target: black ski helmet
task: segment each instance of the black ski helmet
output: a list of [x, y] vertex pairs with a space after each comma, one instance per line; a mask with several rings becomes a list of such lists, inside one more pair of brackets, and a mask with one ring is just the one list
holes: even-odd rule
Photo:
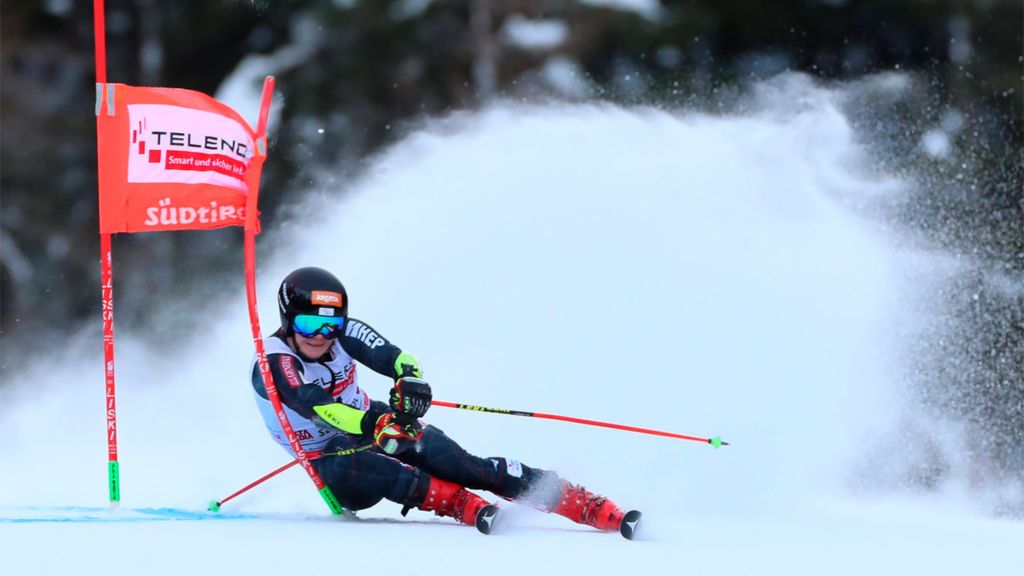
[[347, 293], [342, 283], [332, 273], [317, 267], [304, 267], [295, 270], [286, 276], [280, 286], [278, 293], [278, 303], [281, 325], [287, 334], [292, 334], [292, 323], [296, 315], [307, 314], [334, 317], [347, 317], [348, 303]]

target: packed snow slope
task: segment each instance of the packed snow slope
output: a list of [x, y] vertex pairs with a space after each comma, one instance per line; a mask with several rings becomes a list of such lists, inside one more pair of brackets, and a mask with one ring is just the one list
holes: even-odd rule
[[[642, 540], [631, 542], [508, 504], [503, 533], [488, 537], [416, 510], [403, 522], [333, 521], [303, 472], [295, 468], [226, 505], [223, 512], [259, 514], [254, 519], [170, 520], [138, 513], [141, 508], [170, 507], [198, 511], [288, 460], [263, 429], [247, 379], [252, 352], [242, 284], [228, 286], [222, 306], [193, 305], [197, 330], [191, 341], [167, 341], [157, 349], [141, 344], [130, 326], [117, 326], [122, 510], [112, 514], [72, 507], [103, 508], [107, 497], [101, 349], [97, 333], [84, 334], [69, 353], [39, 357], [39, 369], [8, 390], [0, 408], [0, 574], [274, 574], [297, 570], [336, 573], [379, 569], [428, 575], [619, 574], [641, 571], [668, 574], [996, 574], [1010, 571], [1012, 546], [1024, 541], [1024, 527], [916, 497], [872, 494], [862, 462], [900, 410], [899, 351], [903, 303], [914, 294], [901, 275], [904, 257], [875, 225], [850, 210], [878, 194], [899, 193], [899, 182], [870, 174], [849, 124], [824, 92], [809, 92], [745, 116], [718, 117], [606, 106], [497, 107], [427, 125], [375, 160], [357, 181], [327, 181], [275, 226], [274, 244], [261, 237], [258, 289], [264, 333], [277, 327], [274, 292], [282, 276], [298, 265], [319, 265], [335, 271], [350, 291], [350, 312], [420, 357], [438, 400], [562, 414], [724, 439], [733, 444], [719, 450], [697, 443], [547, 421], [434, 408], [426, 419], [479, 455], [506, 455], [559, 473], [646, 515]], [[391, 383], [364, 369], [359, 383], [382, 399]], [[399, 519], [399, 506], [386, 502], [359, 514], [362, 518]]]

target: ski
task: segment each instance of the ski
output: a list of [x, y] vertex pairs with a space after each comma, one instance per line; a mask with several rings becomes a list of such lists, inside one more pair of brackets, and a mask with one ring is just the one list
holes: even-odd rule
[[625, 514], [619, 528], [620, 535], [629, 540], [633, 540], [636, 535], [642, 513], [636, 510], [632, 510]]
[[477, 514], [475, 525], [478, 531], [486, 535], [491, 534], [495, 524], [496, 519], [500, 510], [498, 507], [492, 504], [482, 507]]

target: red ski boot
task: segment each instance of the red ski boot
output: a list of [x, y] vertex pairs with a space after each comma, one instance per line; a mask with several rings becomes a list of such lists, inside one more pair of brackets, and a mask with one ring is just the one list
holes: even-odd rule
[[482, 533], [489, 534], [498, 511], [497, 507], [489, 503], [479, 496], [454, 483], [431, 477], [427, 494], [422, 504], [417, 507], [425, 511], [433, 511], [437, 515], [443, 517], [452, 517], [462, 524], [474, 526]]
[[558, 505], [552, 511], [580, 524], [591, 526], [603, 531], [619, 531], [625, 513], [613, 502], [605, 497], [593, 494], [582, 486], [572, 484], [563, 480], [561, 494]]

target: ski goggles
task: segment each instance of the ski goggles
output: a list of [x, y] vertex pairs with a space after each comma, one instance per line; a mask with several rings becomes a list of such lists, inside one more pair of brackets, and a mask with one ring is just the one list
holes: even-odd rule
[[329, 317], [314, 315], [297, 315], [294, 319], [292, 324], [295, 332], [305, 337], [310, 338], [318, 334], [323, 336], [328, 339], [332, 339], [341, 336], [345, 318], [340, 316], [338, 317]]

